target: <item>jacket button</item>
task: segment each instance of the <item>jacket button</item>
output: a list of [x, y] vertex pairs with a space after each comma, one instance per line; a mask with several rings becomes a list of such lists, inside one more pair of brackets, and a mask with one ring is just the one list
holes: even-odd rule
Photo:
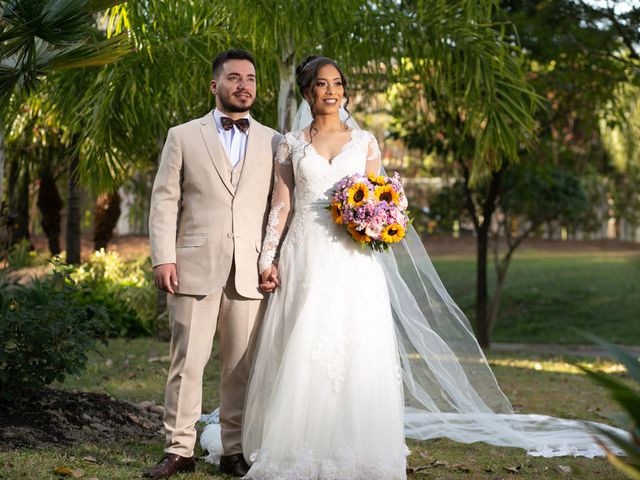
[[227, 233], [227, 235], [225, 235], [229, 238], [233, 238], [233, 233]]

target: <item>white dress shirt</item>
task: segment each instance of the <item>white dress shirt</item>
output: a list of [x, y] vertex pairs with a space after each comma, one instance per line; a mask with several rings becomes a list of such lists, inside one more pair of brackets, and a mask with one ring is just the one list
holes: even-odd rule
[[[220, 140], [226, 152], [232, 167], [233, 168], [241, 161], [245, 154], [247, 141], [247, 134], [240, 131], [235, 124], [232, 129], [226, 130], [222, 127], [221, 116], [227, 116], [223, 114], [216, 108], [213, 112], [214, 119]], [[245, 117], [251, 121], [251, 116], [247, 113]]]

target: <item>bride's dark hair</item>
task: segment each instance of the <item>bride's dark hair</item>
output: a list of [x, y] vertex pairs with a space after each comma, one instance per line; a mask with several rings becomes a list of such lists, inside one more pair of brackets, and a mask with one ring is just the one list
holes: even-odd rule
[[[310, 143], [313, 143], [314, 132], [318, 132], [315, 126], [315, 117], [314, 106], [316, 98], [313, 87], [316, 83], [320, 68], [326, 65], [332, 65], [339, 71], [344, 92], [343, 97], [345, 100], [343, 107], [350, 118], [351, 114], [348, 109], [349, 100], [349, 96], [347, 92], [347, 80], [340, 66], [334, 60], [327, 57], [313, 55], [308, 57], [299, 64], [296, 69], [296, 81], [300, 94], [306, 99], [308, 93], [312, 98], [313, 102], [310, 102], [310, 108], [313, 119], [310, 125]], [[345, 129], [347, 128], [345, 119], [343, 123]]]

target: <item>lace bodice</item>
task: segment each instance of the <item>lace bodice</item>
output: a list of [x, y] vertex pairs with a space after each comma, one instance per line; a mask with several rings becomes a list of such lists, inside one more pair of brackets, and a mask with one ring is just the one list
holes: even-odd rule
[[376, 139], [370, 132], [353, 129], [349, 140], [338, 154], [330, 161], [318, 153], [313, 144], [308, 142], [305, 132], [301, 130], [285, 134], [278, 147], [276, 154], [274, 172], [275, 176], [271, 207], [259, 262], [259, 269], [261, 273], [271, 266], [276, 256], [287, 221], [295, 204], [295, 210], [300, 211], [305, 209], [326, 206], [335, 185], [344, 177], [356, 173], [378, 173], [381, 165], [381, 155]]

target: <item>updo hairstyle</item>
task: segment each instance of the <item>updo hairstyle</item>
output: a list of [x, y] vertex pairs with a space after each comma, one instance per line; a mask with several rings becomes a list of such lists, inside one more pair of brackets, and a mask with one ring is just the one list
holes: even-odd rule
[[351, 115], [348, 109], [349, 100], [349, 96], [347, 92], [347, 80], [340, 66], [333, 60], [327, 57], [313, 55], [308, 57], [299, 64], [296, 69], [296, 82], [301, 96], [306, 99], [309, 95], [312, 101], [309, 104], [313, 118], [310, 128], [311, 138], [314, 130], [315, 117], [314, 106], [316, 99], [313, 88], [317, 81], [319, 70], [324, 66], [329, 64], [335, 67], [338, 71], [340, 75], [342, 84], [344, 91], [344, 103], [342, 105], [350, 118]]

